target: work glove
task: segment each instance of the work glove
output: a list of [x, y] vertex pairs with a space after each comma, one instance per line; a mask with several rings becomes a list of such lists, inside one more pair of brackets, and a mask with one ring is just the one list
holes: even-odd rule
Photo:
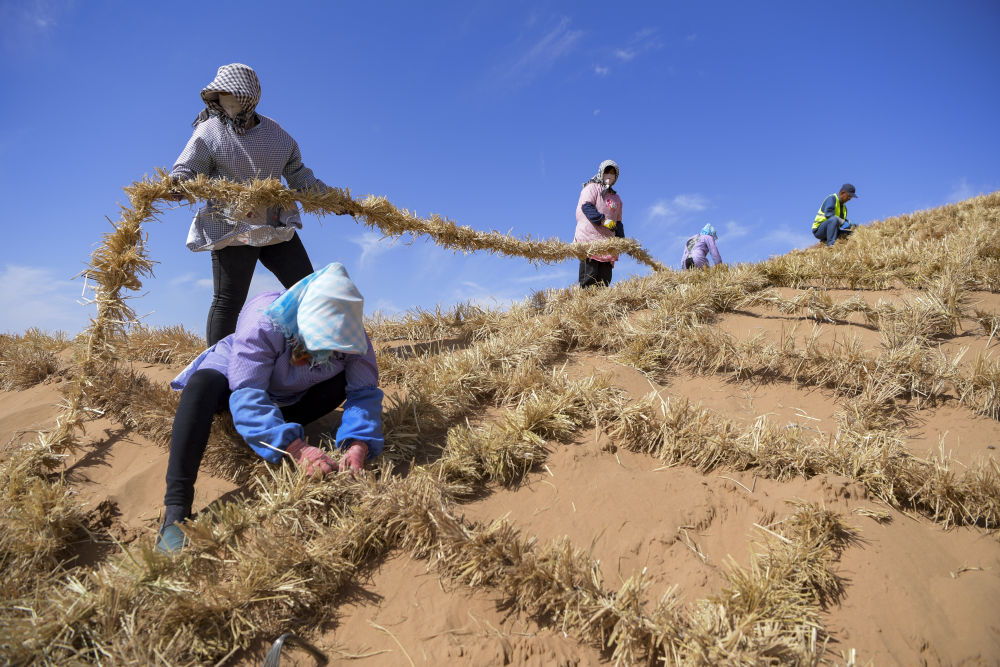
[[364, 467], [368, 452], [368, 445], [359, 441], [355, 441], [347, 450], [341, 460], [339, 466], [339, 473], [348, 472], [353, 476], [356, 472], [361, 471]]
[[306, 475], [318, 475], [323, 476], [332, 472], [337, 463], [323, 451], [313, 446], [308, 445], [304, 440], [297, 438], [287, 446], [286, 451], [290, 454]]
[[616, 222], [613, 220], [609, 219], [605, 219], [603, 223], [602, 222], [603, 226], [613, 231], [616, 227]]
[[175, 177], [171, 177], [171, 188], [166, 196], [167, 199], [177, 202], [185, 199], [185, 195], [175, 188], [181, 182]]

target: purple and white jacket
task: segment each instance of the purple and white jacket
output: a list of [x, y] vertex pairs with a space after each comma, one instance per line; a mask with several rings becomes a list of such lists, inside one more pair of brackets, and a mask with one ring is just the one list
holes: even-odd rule
[[230, 409], [236, 429], [254, 451], [268, 461], [279, 462], [288, 443], [304, 436], [303, 425], [283, 421], [280, 407], [296, 403], [309, 388], [344, 372], [346, 377], [346, 399], [343, 405], [343, 415], [335, 438], [337, 446], [343, 448], [347, 440], [358, 440], [367, 443], [369, 459], [381, 453], [384, 443], [382, 431], [382, 392], [378, 386], [379, 374], [370, 338], [366, 354], [335, 354], [324, 364], [296, 366], [291, 363], [291, 347], [280, 329], [263, 311], [282, 293], [273, 291], [260, 294], [249, 300], [240, 313], [236, 331], [206, 350], [180, 373], [170, 384], [173, 389], [182, 390], [195, 370], [214, 369], [227, 376], [232, 393], [229, 400]]

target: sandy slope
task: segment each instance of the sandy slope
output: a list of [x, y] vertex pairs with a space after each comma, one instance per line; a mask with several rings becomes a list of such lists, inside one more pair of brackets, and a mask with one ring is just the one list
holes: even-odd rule
[[[846, 580], [846, 597], [825, 612], [832, 637], [827, 656], [840, 661], [855, 651], [858, 663], [891, 664], [995, 664], [1000, 658], [1000, 543], [996, 535], [968, 527], [945, 531], [924, 518], [890, 511], [891, 521], [881, 524], [856, 510], [888, 511], [853, 480], [827, 475], [781, 482], [725, 471], [706, 475], [612, 447], [602, 433], [588, 430], [567, 444], [552, 443], [548, 462], [516, 488], [496, 488], [460, 509], [467, 520], [483, 523], [505, 516], [524, 534], [545, 542], [566, 537], [599, 560], [606, 588], [616, 589], [623, 579], [645, 569], [651, 601], [672, 588], [687, 605], [719, 592], [731, 564], [746, 564], [762, 529], [788, 515], [791, 502], [815, 501], [844, 514], [860, 537], [843, 555], [837, 570]], [[498, 607], [499, 591], [465, 589], [440, 580], [431, 564], [396, 555], [371, 565], [312, 640], [339, 665], [455, 664], [588, 665], [607, 660], [598, 647], [582, 645], [550, 625], [508, 614]], [[126, 544], [152, 536], [161, 504], [166, 449], [100, 418], [88, 424], [83, 451], [65, 460], [65, 475], [105, 538], [80, 544], [80, 561], [95, 564], [118, 549], [108, 537]], [[600, 356], [579, 352], [566, 359], [565, 369], [572, 378], [602, 373], [635, 398], [651, 393], [686, 398], [744, 426], [762, 417], [782, 426], [795, 425], [824, 437], [837, 431], [838, 398], [825, 390], [805, 389], [786, 383], [732, 383], [715, 376], [673, 375], [664, 385], [653, 383], [637, 371]], [[1000, 425], [949, 400], [911, 413], [908, 448], [919, 457], [950, 451], [959, 466], [983, 459], [996, 460]], [[54, 382], [0, 395], [0, 439], [16, 447], [23, 431], [50, 426], [59, 411], [58, 383]], [[719, 328], [739, 338], [762, 336], [775, 342], [794, 328], [798, 342], [814, 334], [814, 321], [758, 308], [722, 315]], [[855, 337], [869, 350], [881, 345], [878, 332], [855, 318], [819, 325], [816, 335], [824, 344]], [[998, 343], [971, 326], [941, 347], [950, 355], [967, 346], [967, 356], [996, 353]], [[196, 509], [228, 496], [236, 486], [203, 471], [197, 487]], [[857, 295], [869, 302], [914, 298], [910, 293], [835, 290], [835, 302]], [[157, 382], [167, 382], [179, 368], [149, 365], [140, 368]], [[1000, 311], [1000, 295], [983, 294], [981, 309]], [[243, 664], [255, 664], [259, 651], [241, 657]]]

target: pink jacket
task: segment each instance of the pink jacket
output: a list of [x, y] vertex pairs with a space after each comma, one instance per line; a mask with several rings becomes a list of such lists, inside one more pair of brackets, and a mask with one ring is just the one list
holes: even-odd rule
[[[614, 232], [608, 228], [592, 223], [582, 211], [583, 204], [590, 202], [605, 218], [620, 222], [622, 218], [622, 203], [620, 198], [616, 193], [610, 192], [602, 194], [602, 185], [598, 183], [587, 183], [583, 188], [576, 209], [576, 226], [574, 238], [574, 242], [589, 242], [615, 238]], [[618, 255], [595, 255], [590, 258], [599, 261], [614, 263], [618, 259]]]

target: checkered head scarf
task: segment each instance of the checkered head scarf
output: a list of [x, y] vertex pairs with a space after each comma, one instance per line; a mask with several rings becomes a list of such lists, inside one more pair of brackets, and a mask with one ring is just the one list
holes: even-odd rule
[[[614, 160], [605, 160], [600, 163], [598, 173], [583, 184], [596, 183], [600, 184], [604, 187], [604, 180], [603, 180], [605, 171], [609, 168], [614, 168], [618, 178], [616, 181], [620, 179], [621, 173], [619, 165]], [[604, 188], [606, 189], [611, 189], [613, 192], [613, 188]]]
[[341, 263], [331, 263], [301, 280], [276, 299], [264, 312], [281, 330], [293, 348], [307, 351], [312, 365], [325, 364], [334, 353], [365, 354], [369, 348], [363, 324], [363, 298]]
[[[252, 123], [259, 122], [255, 109], [260, 99], [261, 90], [259, 80], [254, 70], [245, 64], [234, 63], [219, 67], [216, 78], [201, 91], [201, 97], [207, 108], [200, 113], [193, 123], [194, 127], [212, 116], [218, 116], [221, 121], [231, 126], [237, 134], [243, 135]], [[228, 116], [218, 102], [219, 93], [231, 93], [241, 105], [241, 110], [233, 119]]]

